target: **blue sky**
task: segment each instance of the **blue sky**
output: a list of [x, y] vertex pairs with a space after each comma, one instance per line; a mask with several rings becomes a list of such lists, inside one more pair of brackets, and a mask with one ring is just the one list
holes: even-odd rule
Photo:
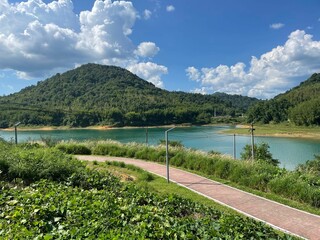
[[217, 91], [232, 94], [238, 94], [265, 99], [270, 98], [295, 86], [315, 72], [320, 72], [320, 0], [270, 0], [266, 1], [246, 0], [204, 0], [200, 1], [190, 0], [134, 0], [130, 1], [76, 0], [43, 1], [39, 0], [20, 1], [0, 0], [0, 95], [7, 95], [53, 75], [58, 72], [63, 72], [88, 62], [116, 65], [126, 68], [146, 80], [164, 89], [209, 94]]

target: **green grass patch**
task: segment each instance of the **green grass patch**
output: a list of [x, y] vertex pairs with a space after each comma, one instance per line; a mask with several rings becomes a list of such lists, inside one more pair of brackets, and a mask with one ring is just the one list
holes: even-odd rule
[[[133, 166], [114, 162], [107, 164], [92, 162], [89, 167], [65, 154], [53, 148], [15, 146], [0, 142], [1, 159], [7, 161], [9, 156], [15, 156], [11, 159], [17, 166], [21, 162], [24, 168], [26, 160], [32, 161], [33, 176], [40, 176], [40, 180], [31, 178], [33, 182], [18, 184], [1, 171], [0, 191], [0, 239], [7, 239], [215, 239], [294, 239], [293, 237], [278, 232], [261, 222], [236, 214], [223, 212], [217, 209], [168, 192], [178, 191], [175, 187], [157, 195], [149, 189], [157, 189], [159, 184], [163, 184], [163, 179], [159, 182], [157, 177]], [[69, 164], [76, 166], [66, 177], [60, 178], [65, 174], [60, 174], [57, 178], [53, 178], [49, 175], [38, 175], [48, 170], [49, 174], [57, 163], [58, 170], [64, 173], [60, 166], [61, 162], [65, 168]], [[110, 172], [109, 167], [121, 174], [125, 173], [129, 174], [135, 173], [137, 184], [130, 181], [122, 182]], [[7, 166], [9, 173], [12, 166], [8, 160], [3, 166]], [[21, 175], [20, 179], [29, 179]], [[18, 170], [19, 175], [25, 172]], [[180, 193], [189, 196], [185, 191]], [[29, 169], [27, 175], [32, 174]], [[38, 171], [35, 167], [38, 162]]]
[[[196, 171], [202, 174], [209, 176], [209, 178], [217, 178], [232, 182], [234, 184], [256, 191], [260, 191], [267, 194], [271, 193], [292, 201], [311, 206], [309, 207], [317, 209], [320, 207], [320, 196], [319, 192], [320, 180], [320, 175], [311, 171], [303, 171], [304, 167], [300, 167], [301, 170], [289, 171], [274, 165], [261, 161], [234, 160], [217, 154], [209, 154], [200, 151], [187, 149], [180, 147], [171, 147], [169, 152], [170, 162], [173, 166], [180, 167], [189, 171]], [[134, 156], [136, 158], [163, 163], [165, 162], [165, 146], [146, 146], [142, 144], [122, 144], [111, 141], [98, 142], [100, 143], [87, 142], [85, 145], [94, 150], [91, 152], [100, 155], [130, 157]], [[316, 164], [308, 163], [308, 166], [319, 166]], [[294, 173], [296, 177], [289, 177]], [[290, 183], [290, 187], [286, 186]]]
[[[258, 124], [254, 126], [255, 130], [255, 135], [278, 136], [296, 137], [320, 139], [320, 127], [316, 126], [304, 127], [306, 126], [296, 126], [292, 124]], [[224, 130], [223, 133], [232, 134], [248, 135], [248, 129], [251, 127], [248, 125], [249, 126], [244, 126], [241, 128], [232, 129], [228, 130]]]

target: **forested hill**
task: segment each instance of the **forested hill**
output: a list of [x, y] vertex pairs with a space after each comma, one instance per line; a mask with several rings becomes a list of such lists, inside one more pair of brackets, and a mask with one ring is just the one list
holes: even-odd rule
[[28, 87], [17, 93], [8, 96], [0, 97], [0, 127], [7, 127], [18, 121], [26, 125], [48, 125], [59, 126], [63, 125], [74, 126], [86, 126], [99, 124], [120, 126], [127, 125], [135, 126], [180, 123], [196, 123], [201, 124], [210, 123], [214, 115], [221, 116], [229, 115], [230, 116], [239, 115], [247, 111], [248, 107], [258, 100], [253, 98], [229, 95], [206, 95], [178, 92], [171, 92], [158, 88], [128, 71], [119, 67], [94, 64], [87, 64], [78, 68], [56, 75], [33, 86]]
[[298, 125], [320, 125], [320, 73], [314, 73], [310, 78], [303, 82], [298, 86], [290, 90], [285, 93], [281, 94], [270, 100], [266, 101], [262, 101], [254, 105], [249, 109], [248, 114], [248, 121], [259, 121], [264, 123], [290, 121]]

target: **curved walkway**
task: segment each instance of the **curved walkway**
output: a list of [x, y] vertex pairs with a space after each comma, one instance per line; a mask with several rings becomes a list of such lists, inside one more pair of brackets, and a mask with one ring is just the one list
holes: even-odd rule
[[[257, 219], [285, 232], [307, 239], [318, 240], [320, 239], [320, 216], [301, 211], [266, 199], [234, 188], [208, 179], [198, 175], [181, 170], [176, 168], [170, 167], [170, 181], [175, 182], [180, 185], [222, 204], [229, 207], [250, 217]], [[127, 164], [131, 164], [162, 177], [166, 177], [166, 166], [157, 163], [134, 159], [114, 157], [98, 156], [82, 156], [78, 155], [77, 158], [81, 160], [98, 161], [121, 161]]]

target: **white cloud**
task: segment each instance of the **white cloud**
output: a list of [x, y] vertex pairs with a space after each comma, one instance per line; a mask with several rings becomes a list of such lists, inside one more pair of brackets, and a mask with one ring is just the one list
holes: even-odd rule
[[304, 31], [296, 30], [290, 34], [287, 41], [283, 46], [279, 46], [264, 54], [258, 58], [253, 56], [248, 69], [244, 63], [240, 62], [232, 66], [221, 65], [217, 67], [209, 68], [203, 68], [199, 70], [193, 67], [186, 68], [187, 76], [192, 80], [197, 81], [209, 92], [214, 92], [218, 91], [233, 94], [239, 94], [262, 98], [270, 98], [278, 94], [287, 90], [288, 86], [291, 87], [295, 86], [300, 82], [304, 80], [312, 74], [320, 71], [320, 41], [313, 40], [313, 36], [305, 33]]
[[167, 13], [168, 12], [172, 12], [175, 11], [175, 7], [172, 5], [168, 5], [166, 8]]
[[188, 67], [186, 70], [187, 75], [189, 78], [190, 79], [196, 81], [200, 81], [201, 74], [199, 70], [192, 66], [193, 67]]
[[145, 20], [150, 19], [152, 15], [152, 12], [150, 10], [146, 9], [145, 9], [143, 13], [143, 16]]
[[[17, 75], [22, 78], [39, 77], [47, 76], [61, 70], [65, 70], [84, 63], [90, 62], [112, 64], [124, 67], [139, 63], [139, 57], [145, 57], [149, 58], [158, 53], [159, 49], [154, 43], [145, 42], [136, 47], [130, 39], [130, 35], [138, 15], [131, 1], [96, 0], [91, 10], [87, 11], [82, 11], [78, 16], [73, 10], [73, 2], [70, 0], [57, 0], [47, 4], [40, 0], [30, 0], [23, 2], [13, 4], [9, 4], [7, 0], [0, 0], [0, 69], [11, 69], [17, 71]], [[151, 13], [146, 12], [147, 15]]]
[[204, 95], [206, 95], [208, 93], [206, 88], [204, 87], [200, 88], [197, 88], [191, 91], [193, 93], [198, 93]]
[[156, 44], [152, 42], [143, 42], [139, 44], [137, 48], [134, 52], [137, 56], [144, 57], [152, 57], [156, 55], [159, 52], [160, 48], [156, 46]]
[[286, 25], [282, 23], [274, 23], [270, 25], [270, 28], [275, 29], [279, 29], [284, 27]]
[[142, 62], [140, 63], [134, 64], [128, 67], [128, 70], [134, 73], [140, 77], [144, 79], [148, 79], [148, 81], [153, 83], [156, 86], [162, 88], [164, 87], [161, 79], [161, 75], [169, 73], [167, 67], [150, 62]]

